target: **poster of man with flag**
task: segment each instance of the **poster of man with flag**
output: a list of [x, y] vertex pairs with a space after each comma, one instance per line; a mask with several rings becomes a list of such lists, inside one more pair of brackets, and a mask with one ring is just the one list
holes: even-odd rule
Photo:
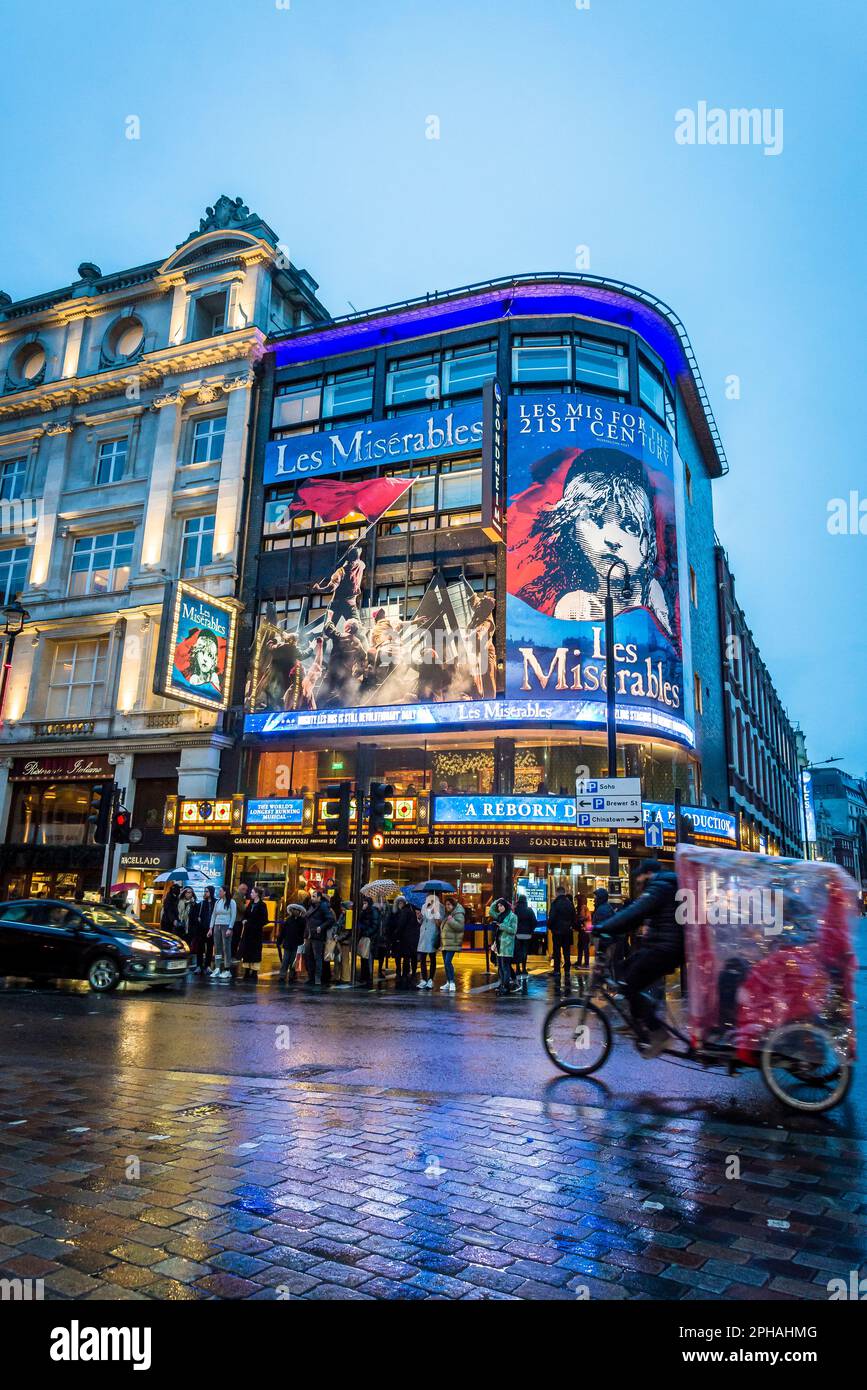
[[327, 597], [308, 622], [309, 601], [303, 604], [300, 620], [290, 630], [265, 617], [258, 626], [247, 700], [249, 713], [393, 705], [488, 698], [496, 696], [495, 601], [491, 594], [478, 594], [464, 578], [447, 582], [441, 574], [435, 574], [411, 616], [369, 601], [365, 552], [367, 537], [380, 519], [412, 488], [414, 478], [382, 477], [356, 481], [334, 478], [302, 482], [296, 489], [287, 512], [313, 512], [326, 524], [360, 517], [368, 522], [366, 535], [350, 543], [333, 570], [311, 586], [309, 594]]

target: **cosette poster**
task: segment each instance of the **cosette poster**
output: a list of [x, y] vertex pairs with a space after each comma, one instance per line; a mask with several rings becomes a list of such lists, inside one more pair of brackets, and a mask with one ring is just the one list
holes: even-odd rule
[[158, 692], [175, 699], [217, 710], [225, 709], [230, 701], [238, 606], [234, 600], [218, 599], [181, 581], [176, 587], [171, 603], [171, 615], [167, 651], [160, 665], [164, 668], [161, 680], [158, 673]]
[[604, 604], [609, 572], [615, 613], [616, 694], [619, 703], [664, 711], [667, 716], [691, 723], [691, 700], [684, 688], [684, 654], [677, 533], [675, 469], [681, 467], [670, 434], [645, 411], [606, 399], [573, 395], [511, 397], [508, 415], [507, 609], [506, 693], [509, 697], [606, 700]]

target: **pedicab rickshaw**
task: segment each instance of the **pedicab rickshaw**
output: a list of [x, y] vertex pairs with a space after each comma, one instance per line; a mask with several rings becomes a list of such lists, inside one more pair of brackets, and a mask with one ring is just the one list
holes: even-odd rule
[[[758, 1067], [773, 1096], [792, 1109], [814, 1113], [829, 1110], [844, 1098], [851, 1082], [855, 1053], [853, 931], [860, 918], [858, 890], [853, 880], [838, 865], [683, 845], [677, 850], [678, 912], [685, 930], [686, 996], [678, 1019], [671, 1008], [657, 1015], [672, 1039], [667, 1055], [703, 1066], [724, 1066], [731, 1074], [746, 1066]], [[600, 950], [583, 996], [556, 1005], [544, 1020], [543, 1041], [551, 1061], [569, 1075], [590, 1075], [604, 1065], [613, 1041], [610, 1014], [615, 1013], [638, 1040], [606, 952]]]

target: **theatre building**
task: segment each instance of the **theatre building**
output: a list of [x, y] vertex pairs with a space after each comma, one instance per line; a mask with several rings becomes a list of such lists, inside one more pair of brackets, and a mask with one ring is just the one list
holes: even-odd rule
[[[277, 906], [314, 883], [336, 878], [344, 894], [371, 877], [412, 885], [434, 877], [458, 888], [472, 920], [479, 920], [492, 893], [527, 892], [541, 917], [560, 882], [585, 899], [608, 878], [609, 827], [576, 799], [576, 779], [607, 776], [605, 593], [613, 596], [618, 775], [640, 780], [643, 810], [619, 828], [621, 886], [647, 849], [644, 822], [656, 825], [665, 857], [673, 854], [677, 797], [698, 840], [736, 845], [736, 819], [729, 813], [711, 487], [727, 467], [691, 347], [677, 318], [654, 298], [626, 285], [584, 277], [527, 276], [444, 293], [271, 337], [264, 360], [240, 593], [243, 609], [236, 702], [245, 706], [243, 743], [224, 759], [219, 808], [181, 800], [168, 808], [173, 828], [193, 827], [216, 849], [232, 853], [233, 876], [266, 884]], [[391, 826], [372, 838], [364, 819], [364, 798], [376, 780], [394, 787]], [[354, 821], [348, 838], [339, 834], [335, 787], [351, 783]]]

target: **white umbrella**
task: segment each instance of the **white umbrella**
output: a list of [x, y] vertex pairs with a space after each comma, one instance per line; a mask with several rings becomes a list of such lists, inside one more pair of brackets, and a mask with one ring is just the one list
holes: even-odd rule
[[377, 898], [385, 898], [391, 893], [397, 891], [398, 886], [393, 880], [387, 879], [378, 879], [362, 887], [361, 891], [362, 895], [372, 899]]

